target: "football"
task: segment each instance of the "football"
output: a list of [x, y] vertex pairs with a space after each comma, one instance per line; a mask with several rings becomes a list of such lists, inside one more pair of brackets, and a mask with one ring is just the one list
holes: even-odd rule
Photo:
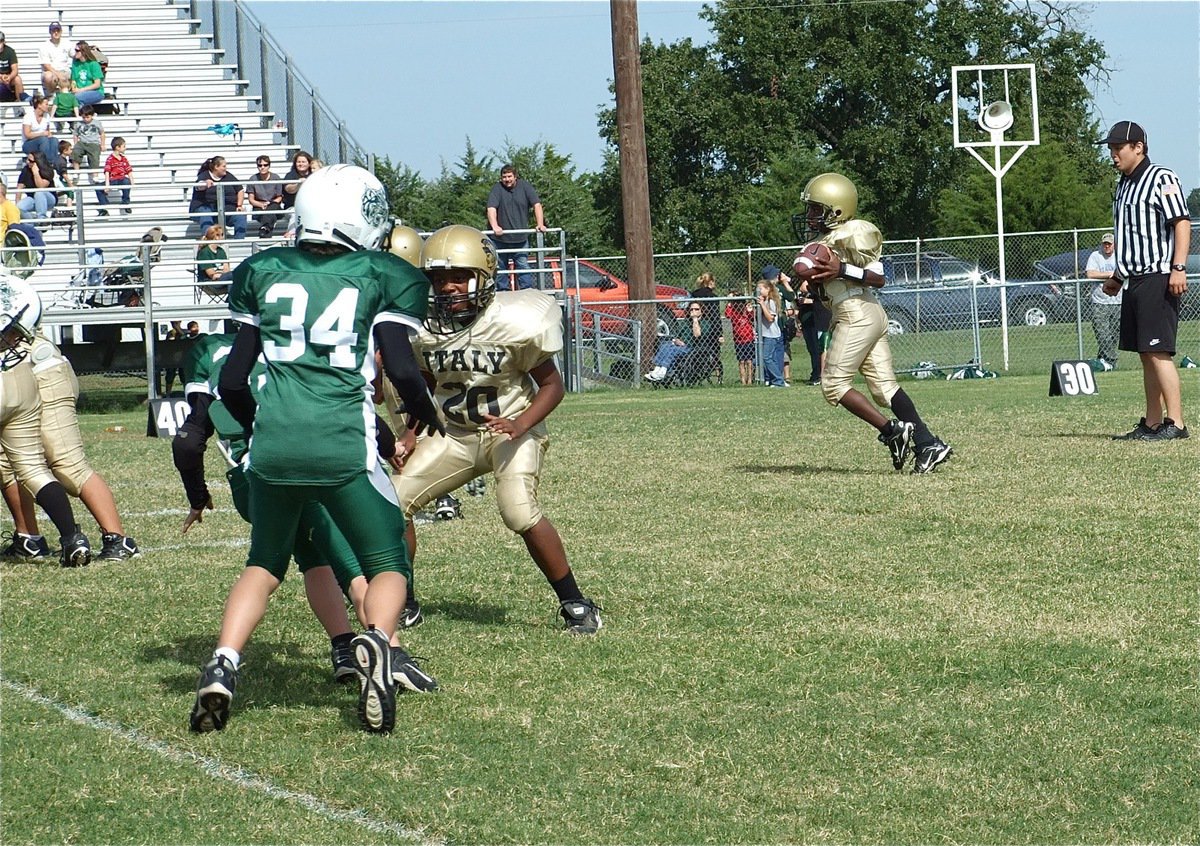
[[794, 261], [793, 268], [797, 277], [802, 280], [808, 279], [813, 273], [815, 261], [825, 261], [834, 258], [832, 250], [824, 244], [819, 242], [813, 242], [804, 246]]

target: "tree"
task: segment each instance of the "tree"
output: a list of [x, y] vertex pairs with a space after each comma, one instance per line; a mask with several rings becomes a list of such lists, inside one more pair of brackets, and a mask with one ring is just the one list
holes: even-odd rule
[[[651, 172], [651, 202], [657, 248], [712, 246], [724, 235], [745, 192], [765, 184], [778, 153], [794, 147], [811, 150], [820, 160], [832, 154], [859, 185], [882, 200], [872, 211], [889, 238], [933, 234], [937, 199], [970, 175], [971, 161], [950, 143], [950, 68], [955, 65], [1034, 62], [1038, 68], [1042, 134], [1061, 141], [1078, 174], [1100, 160], [1092, 143], [1097, 131], [1088, 114], [1088, 81], [1102, 74], [1103, 46], [1072, 28], [1070, 17], [1050, 6], [1039, 10], [1001, 0], [942, 0], [938, 3], [828, 4], [728, 0], [701, 12], [714, 25], [714, 44], [697, 49], [688, 40], [672, 45], [643, 44], [642, 58]], [[608, 159], [599, 185], [604, 192], [614, 183], [615, 158]], [[613, 145], [612, 111], [600, 112], [603, 136]], [[620, 206], [605, 192], [597, 200], [615, 221]], [[805, 181], [812, 173], [796, 173], [792, 177]]]
[[1200, 219], [1200, 186], [1189, 192], [1187, 199], [1187, 206], [1191, 217], [1195, 220]]

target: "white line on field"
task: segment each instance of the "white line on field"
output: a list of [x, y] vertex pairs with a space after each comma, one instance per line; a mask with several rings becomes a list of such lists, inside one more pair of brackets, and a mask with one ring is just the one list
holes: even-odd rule
[[0, 677], [0, 685], [31, 702], [56, 711], [73, 722], [114, 736], [130, 743], [142, 750], [155, 753], [175, 763], [197, 765], [208, 776], [231, 784], [240, 789], [256, 791], [269, 797], [295, 803], [307, 810], [332, 821], [352, 824], [376, 834], [394, 836], [402, 840], [425, 844], [438, 844], [442, 841], [425, 839], [421, 832], [390, 821], [374, 819], [361, 810], [347, 810], [335, 807], [313, 795], [289, 790], [240, 768], [227, 766], [214, 759], [186, 750], [182, 750], [148, 736], [134, 728], [128, 728], [95, 716], [75, 707], [50, 699], [27, 685]]

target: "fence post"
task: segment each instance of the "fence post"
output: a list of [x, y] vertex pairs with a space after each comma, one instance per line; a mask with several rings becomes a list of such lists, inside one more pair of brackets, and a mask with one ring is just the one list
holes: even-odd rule
[[267, 112], [273, 111], [271, 107], [272, 98], [270, 92], [269, 63], [269, 45], [264, 31], [259, 28], [259, 44], [260, 78], [262, 101], [262, 111]]
[[146, 355], [146, 363], [148, 382], [148, 399], [154, 400], [157, 396], [156, 361], [156, 340], [155, 324], [153, 314], [153, 303], [150, 254], [152, 245], [144, 244], [140, 250], [143, 274], [143, 288], [142, 303], [144, 311], [144, 323], [143, 327]]
[[[1078, 359], [1084, 359], [1083, 319], [1082, 314], [1082, 290], [1083, 286], [1081, 282], [1076, 282], [1075, 286], [1076, 296], [1076, 323], [1078, 350]], [[1086, 274], [1081, 274], [1078, 265], [1079, 242], [1078, 229], [1073, 229], [1072, 233], [1075, 268], [1074, 274], [1077, 280]]]

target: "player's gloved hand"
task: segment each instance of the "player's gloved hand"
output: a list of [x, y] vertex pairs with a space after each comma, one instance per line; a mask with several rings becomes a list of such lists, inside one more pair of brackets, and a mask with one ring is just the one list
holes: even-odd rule
[[[436, 432], [444, 436], [446, 432], [445, 420], [440, 410], [426, 386], [422, 396], [417, 398], [416, 402], [405, 402], [405, 406], [410, 414], [409, 428], [418, 436]], [[412, 425], [415, 419], [416, 425]]]
[[191, 526], [195, 523], [202, 523], [204, 510], [214, 510], [214, 506], [213, 501], [210, 495], [206, 503], [199, 508], [190, 508], [188, 514], [185, 518], [182, 528], [182, 534], [186, 534]]

